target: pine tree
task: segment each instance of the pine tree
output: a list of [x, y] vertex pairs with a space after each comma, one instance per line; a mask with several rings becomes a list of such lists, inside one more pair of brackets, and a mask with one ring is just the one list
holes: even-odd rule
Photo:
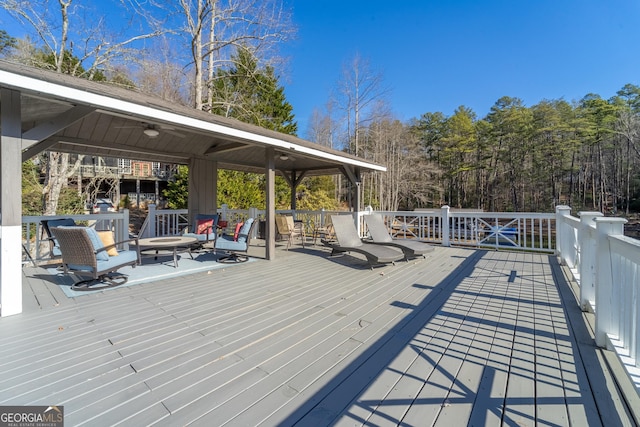
[[293, 108], [286, 100], [284, 89], [279, 83], [273, 67], [269, 66], [260, 69], [255, 55], [246, 47], [240, 47], [232, 59], [234, 66], [227, 70], [220, 70], [215, 77], [213, 85], [214, 98], [212, 112], [219, 115], [235, 118], [242, 121], [287, 134], [295, 135], [297, 131], [297, 124], [294, 119]]

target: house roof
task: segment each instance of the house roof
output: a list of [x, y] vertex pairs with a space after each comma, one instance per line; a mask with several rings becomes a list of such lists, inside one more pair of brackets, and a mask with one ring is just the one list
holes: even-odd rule
[[[294, 136], [284, 134], [173, 103], [146, 94], [105, 83], [96, 82], [10, 62], [0, 60], [0, 87], [21, 92], [23, 161], [43, 151], [48, 150], [97, 156], [123, 158], [181, 164], [188, 164], [191, 158], [217, 160], [219, 168], [262, 173], [265, 169], [265, 148], [274, 148], [276, 170], [283, 172], [305, 172], [309, 175], [334, 174], [355, 168], [365, 171], [385, 171], [386, 167]], [[143, 131], [151, 127], [158, 131], [157, 137], [148, 137]]]

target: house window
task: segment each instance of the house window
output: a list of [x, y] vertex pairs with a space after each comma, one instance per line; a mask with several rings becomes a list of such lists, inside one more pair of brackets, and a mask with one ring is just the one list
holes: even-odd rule
[[119, 173], [127, 175], [131, 175], [131, 160], [129, 159], [118, 159], [118, 163]]
[[133, 176], [143, 177], [147, 177], [151, 176], [151, 164], [148, 162], [133, 162], [132, 164], [133, 172]]

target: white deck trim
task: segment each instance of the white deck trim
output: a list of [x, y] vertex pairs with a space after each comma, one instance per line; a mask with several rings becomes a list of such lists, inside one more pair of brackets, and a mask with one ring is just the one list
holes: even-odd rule
[[337, 161], [357, 167], [362, 167], [378, 171], [386, 171], [386, 167], [325, 152], [275, 138], [244, 131], [147, 106], [69, 87], [6, 71], [0, 69], [0, 81], [3, 86], [9, 86], [26, 93], [50, 96], [78, 104], [88, 105], [100, 109], [104, 109], [106, 113], [112, 112], [121, 113], [136, 117], [141, 117], [151, 120], [157, 120], [204, 131], [213, 132], [231, 137], [260, 143], [283, 150], [292, 150], [312, 156], [333, 161]]

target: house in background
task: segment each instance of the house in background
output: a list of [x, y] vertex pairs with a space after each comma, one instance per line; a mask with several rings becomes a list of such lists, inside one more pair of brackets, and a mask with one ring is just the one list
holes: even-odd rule
[[[143, 207], [151, 203], [162, 206], [162, 194], [169, 180], [173, 177], [177, 170], [177, 165], [173, 164], [96, 156], [84, 156], [76, 172], [76, 177], [71, 179], [78, 188], [79, 193], [83, 195], [88, 206], [94, 203], [97, 198], [109, 198], [117, 207], [126, 196], [131, 206], [138, 207]], [[71, 161], [76, 160], [78, 156], [74, 156]]]

